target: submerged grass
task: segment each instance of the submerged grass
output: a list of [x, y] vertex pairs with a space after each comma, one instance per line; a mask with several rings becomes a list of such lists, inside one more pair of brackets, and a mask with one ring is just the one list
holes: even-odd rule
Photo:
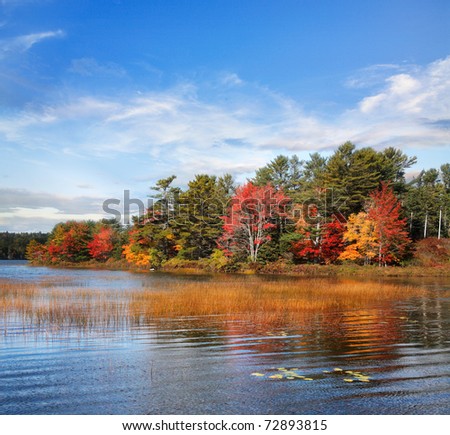
[[195, 317], [245, 321], [262, 326], [281, 326], [301, 322], [302, 317], [317, 313], [349, 309], [359, 309], [376, 304], [418, 296], [424, 291], [418, 288], [379, 282], [360, 282], [351, 280], [305, 279], [264, 280], [259, 277], [242, 277], [220, 276], [211, 281], [168, 283], [155, 284], [152, 288], [125, 289], [121, 291], [84, 288], [56, 288], [47, 281], [39, 284], [4, 280], [0, 282], [0, 313], [6, 319], [16, 316], [36, 326], [52, 324], [61, 327], [121, 327], [161, 320]]

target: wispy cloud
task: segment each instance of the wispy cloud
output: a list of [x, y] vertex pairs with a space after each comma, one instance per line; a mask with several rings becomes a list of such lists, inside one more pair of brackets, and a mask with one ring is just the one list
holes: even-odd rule
[[100, 63], [96, 60], [92, 58], [80, 58], [78, 59], [73, 59], [70, 66], [69, 71], [86, 77], [93, 76], [103, 76], [124, 77], [126, 74], [126, 70], [117, 64], [112, 62]]
[[[423, 68], [412, 67], [407, 71], [390, 75], [384, 79], [384, 84], [377, 92], [364, 96], [354, 108], [344, 112], [331, 121], [314, 114], [306, 113], [296, 101], [267, 89], [250, 84], [230, 74], [225, 82], [218, 80], [215, 90], [198, 83], [185, 83], [160, 92], [145, 92], [99, 98], [92, 96], [72, 97], [54, 104], [28, 108], [20, 113], [0, 119], [0, 133], [7, 142], [33, 148], [65, 150], [80, 156], [103, 156], [108, 159], [118, 155], [146, 154], [150, 158], [191, 174], [193, 170], [206, 171], [218, 167], [244, 172], [255, 168], [276, 153], [321, 150], [329, 150], [349, 139], [361, 145], [382, 146], [387, 145], [417, 147], [445, 146], [450, 143], [448, 124], [450, 117], [450, 57], [434, 62]], [[232, 92], [227, 93], [229, 82], [240, 86], [234, 86]]]
[[[102, 187], [104, 193], [116, 188], [120, 193], [126, 186], [145, 190], [159, 178], [176, 172], [179, 184], [185, 184], [194, 174], [203, 172], [219, 174], [230, 171], [242, 182], [277, 154], [293, 152], [329, 151], [348, 139], [362, 146], [395, 146], [403, 149], [448, 147], [450, 143], [450, 56], [423, 67], [392, 69], [375, 90], [371, 87], [354, 107], [338, 115], [332, 120], [305, 111], [297, 101], [266, 88], [249, 83], [230, 73], [219, 75], [216, 81], [205, 83], [185, 82], [162, 91], [124, 93], [120, 95], [71, 95], [67, 91], [59, 101], [42, 105], [27, 105], [25, 109], [0, 114], [0, 137], [5, 155], [28, 155], [55, 168], [78, 189], [87, 189], [99, 183], [99, 175], [107, 180]], [[68, 197], [17, 189], [0, 189], [0, 226], [18, 230], [49, 228], [55, 223], [70, 218], [84, 219], [100, 217], [102, 198], [97, 186], [89, 190], [93, 196]], [[49, 171], [45, 166], [33, 164], [33, 171]], [[81, 190], [71, 190], [74, 196]]]
[[65, 35], [64, 31], [60, 30], [50, 31], [37, 33], [33, 33], [0, 40], [0, 60], [11, 54], [27, 52], [32, 46], [44, 40], [54, 38], [59, 38]]
[[[243, 89], [227, 101], [215, 101], [211, 98], [202, 98], [197, 86], [193, 84], [184, 84], [162, 92], [152, 92], [130, 95], [124, 98], [100, 98], [89, 96], [74, 98], [59, 104], [36, 108], [2, 121], [0, 129], [6, 140], [37, 148], [46, 147], [53, 143], [60, 148], [75, 148], [89, 154], [132, 153], [149, 152], [154, 158], [166, 153], [169, 146], [173, 158], [177, 149], [189, 148], [193, 152], [207, 152], [212, 146], [216, 152], [227, 149], [234, 140], [234, 150], [237, 142], [247, 147], [261, 150], [274, 148], [283, 149], [304, 149], [329, 147], [346, 137], [336, 137], [336, 133], [315, 118], [304, 113], [295, 102], [263, 89]], [[72, 132], [61, 137], [62, 128]], [[228, 156], [230, 160], [236, 160], [234, 152]]]
[[235, 73], [226, 73], [221, 76], [221, 81], [223, 85], [234, 86], [238, 86], [244, 84], [244, 81]]
[[407, 63], [401, 64], [379, 64], [373, 65], [357, 70], [346, 79], [345, 84], [348, 88], [361, 89], [365, 89], [383, 85], [387, 78], [391, 77], [393, 75], [416, 70], [417, 66]]

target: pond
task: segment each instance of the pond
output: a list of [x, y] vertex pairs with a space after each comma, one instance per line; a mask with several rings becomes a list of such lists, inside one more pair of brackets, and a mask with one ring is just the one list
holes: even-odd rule
[[450, 410], [450, 285], [449, 279], [385, 279], [381, 280], [228, 275], [185, 275], [153, 272], [143, 274], [115, 271], [30, 267], [25, 262], [3, 261], [0, 265], [0, 414], [408, 414], [448, 414]]

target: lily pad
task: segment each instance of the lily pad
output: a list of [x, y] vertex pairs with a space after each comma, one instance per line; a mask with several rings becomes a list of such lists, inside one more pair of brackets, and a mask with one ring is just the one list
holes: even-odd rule
[[283, 377], [284, 376], [280, 374], [277, 374], [269, 376], [269, 378], [274, 379], [282, 379]]

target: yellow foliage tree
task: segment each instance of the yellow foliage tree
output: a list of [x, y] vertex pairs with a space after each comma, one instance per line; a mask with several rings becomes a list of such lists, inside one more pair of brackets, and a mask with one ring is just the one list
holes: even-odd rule
[[123, 246], [123, 254], [128, 262], [136, 265], [137, 266], [147, 267], [150, 266], [151, 257], [149, 253], [141, 252], [136, 251], [135, 245], [129, 244]]
[[376, 224], [364, 211], [357, 214], [351, 214], [348, 219], [346, 232], [344, 234], [344, 241], [349, 243], [339, 257], [340, 260], [349, 260], [354, 261], [359, 260], [363, 260], [365, 264], [369, 264], [377, 254], [378, 241], [377, 238]]

